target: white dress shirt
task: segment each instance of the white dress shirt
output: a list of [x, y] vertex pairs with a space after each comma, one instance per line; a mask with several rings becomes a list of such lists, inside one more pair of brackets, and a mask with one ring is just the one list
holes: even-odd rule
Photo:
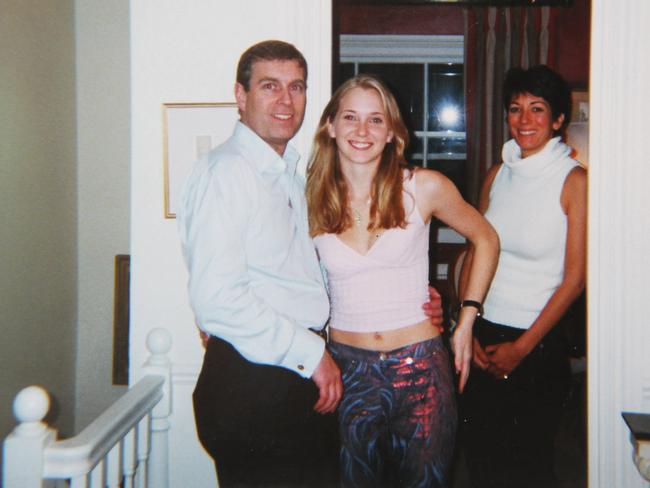
[[321, 271], [312, 241], [309, 236], [303, 178], [295, 172], [299, 154], [289, 145], [282, 158], [251, 129], [238, 121], [232, 136], [224, 143], [196, 162], [185, 184], [177, 217], [183, 254], [189, 273], [189, 298], [198, 324], [201, 329], [230, 343], [249, 361], [284, 367], [309, 378], [323, 355], [324, 341], [309, 329], [322, 330], [329, 314], [329, 304]]

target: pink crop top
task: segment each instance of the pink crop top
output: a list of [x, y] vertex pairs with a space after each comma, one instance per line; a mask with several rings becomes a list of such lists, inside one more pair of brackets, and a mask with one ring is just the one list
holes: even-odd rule
[[330, 326], [336, 329], [354, 332], [376, 332], [392, 330], [418, 323], [427, 318], [423, 313], [422, 306], [428, 299], [428, 263], [429, 223], [425, 224], [415, 204], [415, 173], [404, 182], [403, 200], [407, 215], [407, 228], [393, 228], [383, 232], [364, 256], [348, 246], [334, 234], [322, 234], [314, 238], [319, 257], [327, 273], [331, 307]]

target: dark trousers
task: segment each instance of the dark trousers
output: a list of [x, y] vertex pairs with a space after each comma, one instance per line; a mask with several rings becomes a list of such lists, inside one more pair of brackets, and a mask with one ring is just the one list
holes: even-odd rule
[[[480, 369], [473, 367], [465, 391], [460, 397], [461, 440], [468, 466], [472, 487], [490, 488], [555, 487], [557, 482], [554, 470], [554, 442], [561, 421], [562, 407], [568, 391], [570, 380], [570, 370], [567, 349], [560, 330], [556, 326], [509, 376], [507, 380], [499, 379]], [[475, 334], [482, 346], [516, 340], [524, 331], [479, 319], [475, 328]]]
[[220, 487], [298, 487], [329, 487], [338, 485], [338, 457], [339, 447], [337, 418], [334, 414], [322, 415], [314, 412], [313, 407], [318, 397], [318, 391], [314, 383], [285, 368], [252, 363], [246, 360], [227, 342], [211, 337], [208, 343], [201, 372], [193, 395], [195, 418], [200, 442], [215, 461]]

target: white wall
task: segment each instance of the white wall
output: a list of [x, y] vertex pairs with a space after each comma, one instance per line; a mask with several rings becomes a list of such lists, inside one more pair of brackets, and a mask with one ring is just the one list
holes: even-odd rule
[[111, 404], [126, 387], [112, 387], [114, 275], [114, 255], [129, 254], [130, 205], [130, 123], [129, 0], [75, 0], [77, 92], [78, 224], [78, 314], [76, 378], [77, 395], [75, 423], [77, 432]]
[[71, 433], [74, 407], [74, 363], [75, 357], [77, 250], [76, 209], [74, 17], [72, 0], [1, 0], [0, 5], [0, 354], [0, 439], [15, 426], [11, 408], [14, 396], [20, 389], [31, 384], [43, 384], [52, 394], [55, 401], [52, 418], [64, 433]]
[[297, 139], [298, 148], [306, 155], [321, 110], [330, 95], [331, 47], [331, 6], [329, 0], [249, 0], [241, 2], [139, 0], [131, 2], [132, 129], [131, 300], [131, 349], [132, 379], [138, 376], [137, 368], [146, 358], [144, 346], [146, 333], [153, 327], [165, 327], [173, 336], [173, 357], [174, 409], [170, 446], [172, 451], [172, 486], [186, 486], [183, 481], [192, 478], [194, 485], [215, 486], [211, 478], [212, 466], [196, 445], [190, 397], [202, 358], [202, 351], [186, 297], [186, 274], [180, 253], [175, 220], [163, 219], [163, 148], [161, 104], [175, 102], [234, 102], [233, 90], [236, 64], [240, 54], [254, 42], [275, 37], [294, 43], [305, 55], [309, 64], [309, 100], [305, 124]]
[[650, 58], [647, 47], [650, 43], [650, 3], [646, 0], [628, 0], [621, 2], [593, 0], [590, 102], [589, 229], [588, 298], [589, 343], [589, 486], [593, 488], [638, 488], [647, 486], [632, 464], [629, 434], [619, 414], [625, 410], [650, 412], [650, 330], [648, 310], [650, 286], [650, 153], [647, 148], [650, 105]]

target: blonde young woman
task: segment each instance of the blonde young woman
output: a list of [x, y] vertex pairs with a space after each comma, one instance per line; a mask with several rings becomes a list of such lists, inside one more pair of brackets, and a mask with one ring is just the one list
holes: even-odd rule
[[308, 171], [307, 190], [310, 230], [328, 280], [331, 307], [329, 347], [342, 372], [344, 394], [339, 408], [342, 481], [344, 486], [375, 486], [446, 487], [446, 475], [453, 448], [457, 420], [454, 382], [448, 355], [438, 329], [432, 326], [420, 306], [427, 298], [429, 224], [434, 215], [467, 238], [475, 250], [458, 324], [451, 339], [459, 391], [463, 389], [469, 373], [472, 350], [472, 326], [495, 269], [498, 252], [498, 237], [487, 221], [461, 197], [454, 185], [440, 173], [430, 170], [409, 168], [403, 154], [409, 138], [394, 97], [380, 80], [372, 76], [361, 75], [344, 83], [334, 94], [321, 118]]

